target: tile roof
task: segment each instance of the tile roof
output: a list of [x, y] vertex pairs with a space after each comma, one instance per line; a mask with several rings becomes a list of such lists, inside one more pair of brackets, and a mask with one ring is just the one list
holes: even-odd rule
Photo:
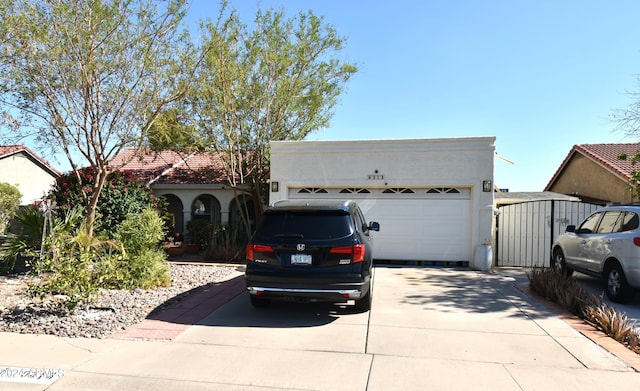
[[[633, 169], [640, 170], [640, 164], [632, 166], [631, 161], [631, 157], [640, 151], [640, 143], [608, 143], [604, 144], [582, 144], [574, 145], [569, 153], [544, 189], [548, 190], [563, 170], [566, 165], [577, 152], [589, 158], [602, 166], [621, 178], [626, 181], [630, 178]], [[629, 156], [627, 160], [619, 160], [618, 157], [622, 152]]]
[[45, 169], [51, 172], [55, 176], [60, 176], [61, 172], [52, 166], [49, 162], [42, 158], [30, 149], [24, 145], [0, 145], [0, 159], [2, 159], [18, 153], [24, 153], [33, 158], [36, 163], [41, 165]]
[[125, 150], [110, 160], [109, 165], [120, 170], [133, 172], [143, 180], [149, 183], [168, 184], [217, 184], [226, 182], [226, 177], [224, 176], [223, 163], [219, 155], [212, 153], [182, 153], [171, 151], [155, 151], [137, 152], [134, 148]]

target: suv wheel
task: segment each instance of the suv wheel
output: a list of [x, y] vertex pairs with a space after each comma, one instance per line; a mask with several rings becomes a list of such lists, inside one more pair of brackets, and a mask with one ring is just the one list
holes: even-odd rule
[[626, 303], [632, 300], [635, 292], [633, 288], [629, 286], [624, 275], [624, 273], [621, 267], [617, 262], [608, 266], [605, 271], [606, 294], [609, 299], [618, 303]]
[[270, 299], [261, 298], [253, 295], [250, 295], [250, 299], [251, 303], [253, 306], [258, 308], [265, 307], [269, 305], [270, 305], [271, 301]]
[[573, 270], [567, 267], [565, 258], [563, 252], [559, 247], [554, 250], [552, 261], [552, 267], [560, 274], [567, 278], [571, 277]]
[[372, 299], [371, 288], [370, 288], [365, 296], [360, 299], [355, 300], [355, 308], [363, 312], [371, 310]]

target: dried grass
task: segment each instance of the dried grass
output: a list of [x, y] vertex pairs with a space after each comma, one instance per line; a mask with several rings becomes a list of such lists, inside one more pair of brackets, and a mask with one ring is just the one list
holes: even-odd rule
[[572, 313], [589, 322], [610, 337], [623, 344], [636, 353], [640, 354], [640, 333], [635, 322], [629, 321], [626, 313], [621, 313], [617, 309], [606, 304], [601, 298], [588, 293], [586, 289], [579, 282], [565, 277], [550, 268], [535, 268], [526, 272], [530, 282], [530, 287], [533, 291], [547, 299], [558, 304]]

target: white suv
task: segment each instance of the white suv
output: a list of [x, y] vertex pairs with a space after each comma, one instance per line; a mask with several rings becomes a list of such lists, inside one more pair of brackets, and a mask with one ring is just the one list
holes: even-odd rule
[[602, 277], [605, 283], [607, 296], [613, 301], [621, 303], [629, 302], [633, 299], [636, 289], [640, 288], [640, 205], [619, 205], [605, 207], [595, 212], [584, 220], [576, 229], [575, 225], [568, 225], [565, 233], [559, 237], [553, 245], [551, 265], [569, 278], [574, 270], [587, 274]]

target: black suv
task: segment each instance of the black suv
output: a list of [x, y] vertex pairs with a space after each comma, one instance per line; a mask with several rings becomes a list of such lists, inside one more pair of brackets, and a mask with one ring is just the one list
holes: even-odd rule
[[345, 302], [353, 299], [357, 308], [364, 311], [370, 309], [372, 300], [371, 277], [373, 260], [371, 231], [379, 231], [378, 222], [367, 223], [361, 210], [354, 201], [287, 200], [278, 202], [264, 212], [263, 219], [246, 248], [247, 263], [245, 277], [252, 304], [257, 307], [268, 305], [272, 299], [289, 299], [309, 301]]

